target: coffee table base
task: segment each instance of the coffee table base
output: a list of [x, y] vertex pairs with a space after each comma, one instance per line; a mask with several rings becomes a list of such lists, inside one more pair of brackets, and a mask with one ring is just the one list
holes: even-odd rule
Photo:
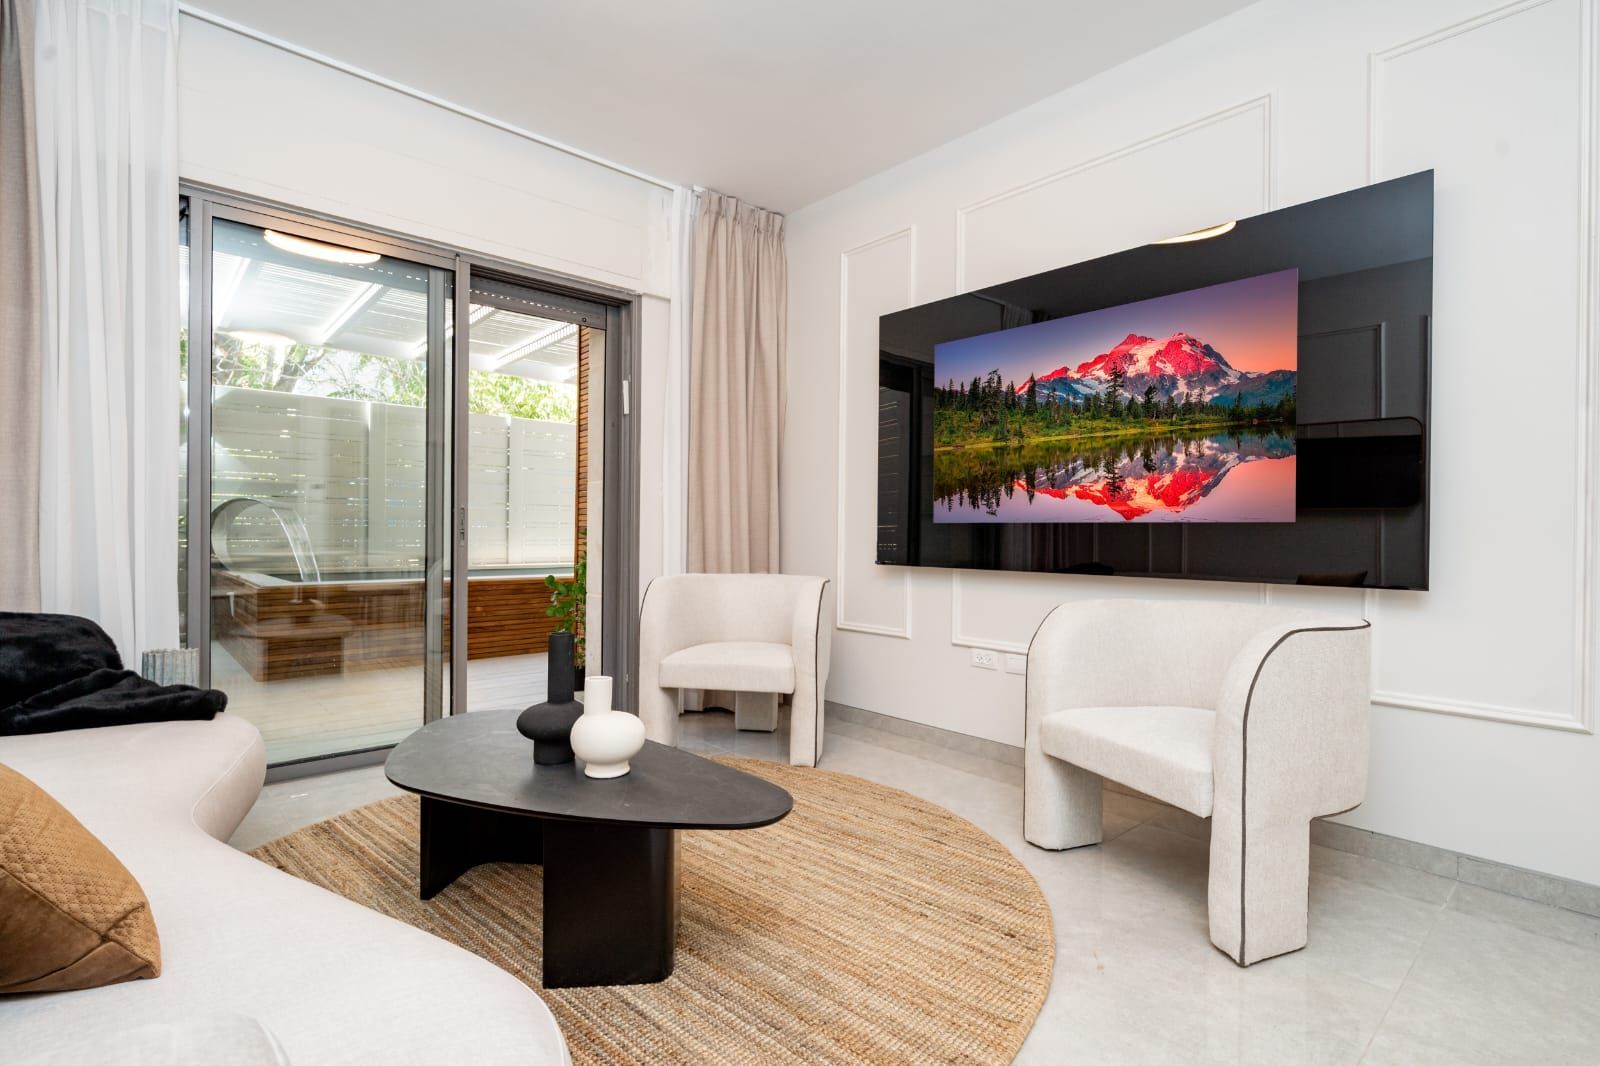
[[543, 984], [547, 988], [653, 983], [672, 974], [678, 914], [677, 833], [672, 829], [533, 818], [426, 797], [422, 797], [420, 897], [428, 900], [473, 866], [489, 862], [544, 863]]

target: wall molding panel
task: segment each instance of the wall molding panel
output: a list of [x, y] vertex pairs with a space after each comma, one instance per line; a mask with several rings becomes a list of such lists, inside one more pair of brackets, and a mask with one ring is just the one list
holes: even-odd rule
[[1370, 595], [1369, 616], [1374, 625], [1372, 702], [1376, 705], [1582, 733], [1594, 733], [1596, 653], [1593, 621], [1600, 587], [1597, 583], [1594, 540], [1600, 533], [1600, 494], [1593, 483], [1595, 445], [1600, 439], [1600, 351], [1596, 328], [1600, 299], [1593, 291], [1597, 274], [1597, 174], [1600, 170], [1597, 149], [1596, 55], [1598, 51], [1595, 0], [1517, 0], [1369, 55], [1368, 69], [1368, 182], [1390, 177], [1383, 162], [1383, 104], [1391, 65], [1402, 59], [1530, 13], [1558, 6], [1571, 7], [1580, 31], [1573, 35], [1579, 53], [1577, 155], [1577, 246], [1574, 258], [1578, 296], [1573, 388], [1576, 405], [1573, 445], [1575, 522], [1573, 533], [1572, 696], [1567, 707], [1544, 709], [1395, 690], [1381, 686], [1382, 651], [1388, 642], [1380, 619], [1389, 594], [1378, 590]]
[[1109, 152], [962, 206], [955, 211], [955, 287], [957, 294], [968, 290], [967, 268], [969, 245], [969, 221], [973, 215], [987, 208], [1097, 169], [1242, 116], [1257, 116], [1260, 122], [1262, 147], [1261, 192], [1262, 211], [1270, 210], [1274, 199], [1275, 171], [1272, 148], [1272, 94], [1265, 94], [1217, 111], [1182, 123]]
[[[900, 614], [897, 621], [871, 621], [850, 617], [850, 592], [856, 580], [846, 578], [851, 569], [850, 529], [856, 528], [876, 530], [876, 514], [856, 516], [850, 505], [849, 475], [851, 454], [850, 407], [853, 391], [849, 386], [851, 357], [851, 260], [902, 241], [906, 244], [906, 264], [903, 302], [885, 312], [915, 305], [917, 253], [917, 228], [912, 224], [845, 250], [840, 256], [838, 367], [841, 390], [838, 426], [838, 458], [837, 481], [840, 492], [838, 512], [835, 605], [835, 628], [841, 630], [911, 640], [911, 575], [906, 568], [878, 568], [874, 558], [867, 563], [875, 569], [872, 580], [900, 585]], [[869, 361], [874, 375], [878, 370], [875, 350]], [[868, 440], [876, 448], [875, 435]]]
[[[1414, 52], [1440, 44], [1513, 16], [1560, 0], [1515, 0], [1511, 3], [1494, 8], [1474, 17], [1456, 22], [1369, 55], [1368, 70], [1368, 153], [1367, 177], [1369, 184], [1378, 181], [1381, 168], [1379, 161], [1380, 126], [1378, 108], [1384, 65]], [[1587, 0], [1578, 0], [1581, 6], [1589, 7]]]
[[1030, 643], [967, 634], [963, 630], [964, 601], [963, 596], [963, 576], [968, 571], [954, 570], [951, 575], [950, 599], [951, 605], [951, 630], [950, 643], [955, 646], [991, 650], [1006, 653], [1026, 654]]

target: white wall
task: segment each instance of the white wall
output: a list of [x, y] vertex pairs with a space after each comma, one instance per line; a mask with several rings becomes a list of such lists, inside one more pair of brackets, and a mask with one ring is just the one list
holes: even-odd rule
[[[1048, 606], [1069, 598], [1106, 595], [1263, 599], [1373, 618], [1375, 643], [1372, 777], [1366, 804], [1341, 821], [1516, 865], [1600, 884], [1600, 737], [1596, 737], [1595, 498], [1595, 232], [1595, 0], [1425, 0], [1325, 3], [1268, 0], [789, 216], [790, 411], [783, 469], [784, 569], [836, 577], [837, 624], [829, 699], [1010, 744], [1021, 743], [1022, 677], [971, 668], [972, 646], [1021, 651]], [[1432, 592], [1367, 594], [1333, 589], [899, 569], [873, 565], [877, 315], [898, 308], [1429, 167], [1436, 169]], [[1507, 382], [1541, 382], [1539, 402], [1504, 410]]]
[[[180, 27], [179, 92], [179, 174], [184, 178], [643, 294], [640, 361], [645, 400], [655, 401], [668, 357], [676, 359], [678, 341], [668, 324], [673, 285], [672, 189], [591, 162], [197, 18], [183, 16]], [[672, 467], [663, 467], [663, 484], [648, 484], [640, 518], [641, 570], [647, 575], [675, 568], [664, 542], [660, 508], [649, 506], [649, 491], [683, 492]], [[663, 404], [659, 416], [643, 420], [641, 448], [648, 472], [674, 417]]]

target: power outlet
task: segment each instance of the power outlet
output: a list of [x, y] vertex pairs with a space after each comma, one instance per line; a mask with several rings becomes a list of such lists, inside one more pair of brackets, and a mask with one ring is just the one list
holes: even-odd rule
[[974, 667], [992, 670], [998, 669], [998, 658], [996, 652], [987, 649], [973, 648], [971, 652], [971, 663]]
[[1007, 673], [1019, 675], [1025, 674], [1027, 669], [1027, 659], [1026, 655], [1008, 652], [1005, 656], [1004, 668]]

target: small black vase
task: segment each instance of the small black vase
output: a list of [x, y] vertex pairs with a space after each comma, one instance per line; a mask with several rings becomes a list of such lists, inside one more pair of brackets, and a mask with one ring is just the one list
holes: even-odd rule
[[534, 760], [537, 765], [558, 765], [575, 761], [570, 742], [571, 728], [583, 712], [582, 704], [574, 700], [573, 634], [559, 631], [549, 638], [547, 668], [547, 701], [527, 708], [517, 718], [517, 729], [534, 743]]

